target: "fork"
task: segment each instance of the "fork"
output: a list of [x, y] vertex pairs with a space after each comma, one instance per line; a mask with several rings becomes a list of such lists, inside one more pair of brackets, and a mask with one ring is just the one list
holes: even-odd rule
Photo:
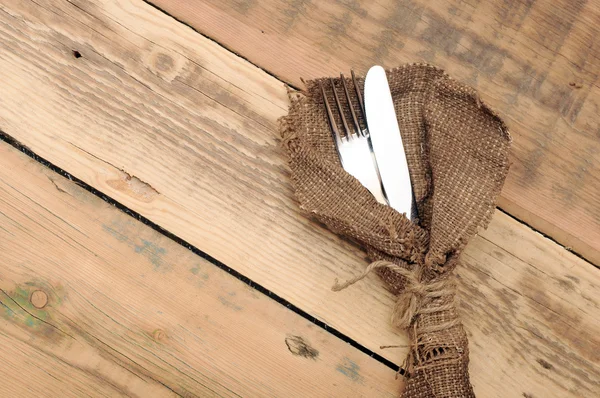
[[[347, 122], [345, 113], [342, 105], [333, 78], [329, 79], [337, 112], [342, 122], [343, 132], [338, 128], [324, 85], [319, 80], [319, 84], [324, 102], [332, 136], [341, 163], [344, 169], [355, 178], [373, 194], [377, 201], [383, 204], [389, 205], [382, 182], [372, 146], [368, 126], [364, 129], [361, 128], [346, 82], [346, 78], [341, 72], [340, 80], [352, 121], [351, 125]], [[351, 70], [352, 80], [358, 103], [358, 108], [367, 126], [364, 102], [353, 70]]]

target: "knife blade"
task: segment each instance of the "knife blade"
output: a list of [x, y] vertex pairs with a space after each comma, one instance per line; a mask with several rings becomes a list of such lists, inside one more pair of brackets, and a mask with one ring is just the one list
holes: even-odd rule
[[385, 71], [381, 66], [374, 66], [369, 69], [365, 79], [364, 97], [366, 118], [373, 150], [379, 169], [383, 186], [390, 206], [401, 213], [405, 213], [407, 218], [411, 219], [413, 210], [413, 200], [412, 189], [407, 161], [391, 94]]

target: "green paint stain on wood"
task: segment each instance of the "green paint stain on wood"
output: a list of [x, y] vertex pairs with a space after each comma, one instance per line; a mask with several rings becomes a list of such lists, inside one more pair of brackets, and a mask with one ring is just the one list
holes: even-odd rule
[[209, 280], [209, 274], [205, 272], [203, 272], [200, 265], [197, 264], [193, 267], [188, 270], [194, 275], [202, 279], [202, 280], [198, 281], [197, 283], [200, 288], [204, 287], [204, 282]]
[[240, 306], [230, 301], [226, 298], [223, 296], [219, 296], [218, 298], [221, 303], [225, 306], [232, 309], [237, 312], [242, 310], [243, 308]]
[[[29, 282], [19, 286], [15, 286], [14, 291], [8, 291], [0, 292], [0, 315], [11, 322], [20, 324], [30, 329], [40, 329], [40, 333], [49, 333], [43, 329], [50, 327], [48, 323], [51, 318], [49, 311], [61, 303], [63, 301], [54, 294], [48, 294], [51, 290], [46, 284], [40, 284]], [[31, 302], [31, 294], [39, 289], [47, 293], [49, 298], [48, 303], [42, 308], [36, 308]]]
[[343, 363], [337, 365], [336, 370], [355, 382], [361, 383], [362, 385], [364, 378], [359, 374], [360, 368], [355, 362], [348, 358], [344, 356]]
[[10, 321], [16, 316], [15, 311], [11, 308], [9, 306], [9, 301], [4, 294], [0, 292], [0, 315], [1, 317]]
[[126, 235], [121, 231], [117, 228], [114, 226], [117, 224], [113, 224], [113, 226], [104, 225], [102, 226], [103, 230], [118, 240], [122, 242], [125, 242], [129, 240], [127, 235]]
[[164, 266], [163, 257], [167, 251], [165, 248], [159, 246], [154, 242], [143, 239], [141, 239], [141, 244], [134, 244], [134, 248], [135, 252], [145, 255], [154, 266], [156, 271], [157, 270]]
[[30, 301], [31, 294], [35, 291], [40, 289], [38, 286], [27, 284], [23, 286], [16, 286], [13, 292], [6, 292], [12, 300], [8, 299], [2, 300], [7, 306], [11, 313], [11, 317], [15, 317], [16, 313], [22, 313], [23, 321], [27, 326], [33, 327], [38, 325], [49, 318], [48, 307], [41, 309], [36, 308]]
[[168, 251], [163, 247], [158, 244], [157, 240], [150, 240], [139, 237], [141, 231], [143, 231], [144, 226], [140, 223], [128, 220], [115, 219], [110, 225], [103, 224], [103, 230], [119, 241], [125, 243], [137, 253], [147, 258], [154, 267], [154, 271], [166, 271], [171, 269], [171, 265], [168, 264], [163, 260]]
[[200, 277], [204, 280], [208, 280], [209, 278], [209, 274], [204, 272], [201, 273], [202, 269], [201, 271], [200, 265], [194, 265], [194, 267], [189, 269], [191, 273]]
[[[0, 291], [0, 317], [19, 327], [25, 333], [35, 338], [39, 338], [44, 340], [46, 344], [58, 344], [70, 334], [62, 330], [62, 325], [54, 318], [59, 317], [60, 307], [66, 295], [63, 287], [59, 285], [52, 285], [42, 280], [35, 280], [15, 286], [12, 290], [4, 290]], [[43, 305], [43, 308], [37, 308], [32, 302], [32, 293], [38, 292], [37, 298], [33, 301], [39, 305]], [[46, 294], [46, 300], [40, 300], [39, 291]]]

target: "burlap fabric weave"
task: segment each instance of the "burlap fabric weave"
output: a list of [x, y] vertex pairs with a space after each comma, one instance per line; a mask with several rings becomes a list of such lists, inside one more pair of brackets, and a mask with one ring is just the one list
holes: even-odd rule
[[[418, 220], [411, 221], [391, 208], [381, 204], [354, 178], [344, 171], [338, 159], [317, 81], [308, 81], [306, 93], [292, 96], [289, 114], [281, 119], [283, 145], [289, 156], [292, 181], [302, 208], [337, 233], [353, 239], [364, 247], [373, 263], [368, 267], [377, 271], [398, 299], [396, 306], [390, 309], [392, 320], [397, 326], [407, 329], [412, 343], [409, 356], [405, 364], [409, 375], [402, 398], [474, 397], [468, 374], [468, 341], [454, 304], [455, 288], [452, 275], [462, 249], [479, 228], [487, 226], [495, 207], [495, 202], [507, 174], [510, 137], [506, 126], [479, 98], [474, 90], [451, 79], [441, 70], [430, 65], [406, 65], [387, 72], [388, 78], [402, 135], [418, 211]], [[359, 77], [361, 90], [365, 80]], [[328, 80], [322, 80], [331, 92]]]

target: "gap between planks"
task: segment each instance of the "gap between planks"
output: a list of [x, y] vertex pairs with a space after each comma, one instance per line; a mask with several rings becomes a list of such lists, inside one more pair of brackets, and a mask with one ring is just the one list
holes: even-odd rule
[[[3, 141], [30, 158], [46, 167], [57, 174], [73, 182], [86, 191], [102, 200], [132, 218], [140, 222], [186, 249], [197, 255], [252, 288], [266, 296], [327, 332], [393, 370], [401, 375], [405, 375], [405, 370], [389, 360], [370, 350], [358, 342], [345, 335], [333, 327], [318, 319], [271, 291], [233, 269], [171, 232], [163, 228], [134, 210], [131, 209], [64, 170], [38, 155], [12, 137], [0, 130], [0, 142]], [[57, 190], [62, 191], [61, 187], [51, 180]]]
[[507, 122], [514, 136], [513, 165], [498, 203], [499, 208], [548, 236], [579, 256], [600, 266], [600, 210], [596, 199], [600, 193], [598, 174], [598, 146], [595, 130], [600, 129], [595, 115], [600, 99], [598, 81], [600, 47], [595, 39], [599, 33], [600, 1], [579, 2], [543, 0], [469, 4], [455, 0], [417, 1], [394, 3], [390, 1], [372, 2], [364, 1], [311, 3], [309, 7], [305, 2], [282, 3], [276, 0], [256, 2], [190, 0], [184, 3], [171, 0], [147, 0], [152, 5], [288, 84], [300, 84], [300, 77], [309, 78], [338, 73], [349, 68], [363, 70], [375, 63], [391, 66], [413, 61], [433, 63], [440, 66], [453, 76], [476, 87], [484, 99], [494, 107]]
[[[160, 6], [157, 2], [153, 2], [149, 0], [142, 0], [147, 4], [181, 24], [187, 27], [203, 37], [219, 46], [225, 50], [231, 52], [275, 79], [279, 81], [284, 85], [290, 88], [292, 92], [302, 92], [303, 90], [292, 81], [276, 74], [275, 71], [270, 70], [253, 61], [250, 57], [247, 57], [242, 53], [220, 41], [215, 37], [201, 31], [193, 24], [171, 13]], [[508, 210], [499, 206], [496, 208], [523, 225], [542, 235], [582, 259], [592, 264], [600, 269], [600, 263], [596, 264], [586, 257], [583, 253], [579, 252], [571, 247], [564, 245], [560, 240], [553, 236], [546, 233], [520, 218], [516, 214], [512, 214]]]
[[[85, 3], [97, 19], [90, 19], [62, 2], [56, 6], [68, 8], [69, 24], [49, 18], [43, 6], [29, 15], [26, 2], [10, 6], [11, 15], [23, 16], [27, 23], [13, 19], [9, 25], [0, 25], [0, 34], [19, 35], [19, 39], [1, 43], [7, 50], [0, 72], [4, 75], [9, 95], [1, 98], [0, 114], [7, 131], [66, 170], [73, 170], [91, 185], [108, 192], [202, 248], [213, 238], [199, 228], [204, 220], [188, 223], [190, 217], [198, 217], [195, 207], [214, 218], [233, 209], [240, 194], [246, 204], [251, 205], [257, 190], [262, 191], [259, 207], [253, 207], [266, 221], [245, 212], [235, 226], [245, 234], [233, 234], [243, 242], [258, 234], [262, 243], [267, 235], [280, 244], [269, 246], [268, 261], [256, 250], [244, 259], [229, 245], [211, 248], [210, 253], [268, 285], [280, 272], [291, 272], [276, 280], [276, 288], [314, 314], [329, 319], [373, 349], [383, 343], [397, 342], [403, 338], [387, 328], [391, 301], [375, 278], [340, 296], [326, 295], [334, 276], [344, 277], [364, 267], [364, 254], [303, 217], [290, 198], [289, 181], [273, 143], [273, 131], [258, 130], [237, 114], [208, 102], [193, 91], [179, 91], [178, 73], [188, 74], [189, 70], [161, 71], [155, 62], [164, 53], [185, 57], [194, 66], [198, 56], [207, 69], [191, 72], [195, 80], [185, 82], [211, 94], [212, 88], [206, 85], [209, 70], [242, 91], [234, 93], [244, 100], [254, 89], [276, 102], [281, 88], [270, 87], [267, 79], [223, 51], [215, 53], [216, 49], [136, 4], [126, 2], [96, 1]], [[596, 337], [582, 333], [599, 328], [591, 318], [597, 309], [597, 295], [592, 285], [599, 277], [589, 273], [589, 265], [552, 246], [544, 246], [544, 239], [498, 213], [489, 228], [466, 249], [465, 266], [458, 271], [465, 284], [461, 292], [467, 298], [465, 324], [471, 333], [473, 382], [490, 396], [509, 387], [512, 392], [533, 384], [529, 391], [545, 396], [574, 394], [578, 388], [593, 389], [590, 379], [597, 375], [592, 347]], [[227, 154], [227, 167], [234, 168], [231, 180], [212, 179], [212, 189], [219, 189], [225, 199], [211, 196], [202, 183], [201, 162], [215, 150]], [[116, 179], [127, 179], [122, 170], [147, 182], [162, 193], [153, 197], [153, 205], [112, 183]], [[185, 225], [177, 225], [178, 213], [165, 212], [165, 195], [174, 194], [172, 180], [186, 189], [178, 199], [188, 200]], [[234, 98], [228, 105], [271, 125], [277, 110], [266, 102], [260, 108], [243, 109]], [[171, 139], [171, 132], [178, 132], [176, 151], [167, 158], [174, 161], [183, 155], [189, 162], [176, 165], [173, 175], [162, 161], [167, 149], [175, 150], [170, 140], [155, 152], [154, 141]], [[64, 94], [68, 101], [62, 103], [58, 114], [47, 97], [40, 102], [40, 92], [50, 95]], [[528, 252], [513, 256], [519, 249], [509, 238], [515, 234], [529, 240]], [[73, 13], [104, 35], [86, 36]], [[302, 240], [290, 240], [300, 251], [281, 251], [287, 245], [276, 239], [301, 235]], [[501, 367], [511, 364], [501, 375], [491, 374], [486, 359]], [[540, 374], [531, 363], [549, 363], [555, 371]], [[118, 79], [120, 89], [107, 95], [107, 78]], [[143, 154], [141, 162], [134, 162], [136, 155], [123, 156], [122, 149], [139, 150]], [[162, 38], [162, 49], [148, 48], [145, 36], [152, 42]], [[82, 58], [71, 60], [73, 44], [81, 47]], [[118, 144], [103, 152], [103, 146], [113, 138]], [[526, 329], [541, 337], [534, 339], [519, 332]], [[62, 148], [63, 140], [70, 140], [85, 151], [75, 151], [71, 141]], [[33, 94], [27, 89], [33, 77], [37, 90]], [[252, 229], [247, 231], [243, 215], [252, 220]], [[576, 319], [572, 314], [578, 314], [576, 306], [584, 306], [585, 311]], [[308, 285], [289, 284], [289, 280], [309, 281]], [[574, 373], [569, 363], [578, 363], [578, 373]], [[590, 299], [579, 303], [578, 292]], [[208, 205], [218, 202], [218, 214]], [[570, 330], [562, 326], [570, 323], [578, 326]], [[570, 264], [577, 267], [571, 271], [564, 267]], [[117, 26], [114, 17], [128, 29]], [[166, 119], [174, 109], [175, 119]], [[308, 247], [303, 246], [304, 239], [311, 242]], [[70, 56], [62, 53], [66, 45]], [[226, 217], [217, 219], [226, 225]], [[494, 244], [486, 244], [485, 235]], [[55, 47], [45, 45], [50, 39]], [[257, 88], [256, 80], [265, 83]]]
[[187, 27], [206, 39], [214, 43], [225, 50], [234, 54], [263, 72], [268, 75], [279, 81], [284, 85], [297, 92], [302, 92], [301, 88], [290, 81], [285, 80], [271, 71], [262, 67], [240, 53], [220, 42], [216, 39], [202, 32], [191, 24], [171, 14], [156, 4], [148, 0], [141, 0], [145, 3], [171, 18], [182, 25]]
[[24, 397], [132, 396], [227, 397], [302, 396], [329, 397], [334, 396], [395, 397], [402, 386], [402, 380], [395, 380], [394, 371], [257, 292], [162, 234], [122, 213], [87, 189], [50, 169], [38, 159], [29, 158], [0, 140], [0, 263], [0, 343], [3, 353], [0, 370], [10, 383], [0, 383], [0, 395]]

